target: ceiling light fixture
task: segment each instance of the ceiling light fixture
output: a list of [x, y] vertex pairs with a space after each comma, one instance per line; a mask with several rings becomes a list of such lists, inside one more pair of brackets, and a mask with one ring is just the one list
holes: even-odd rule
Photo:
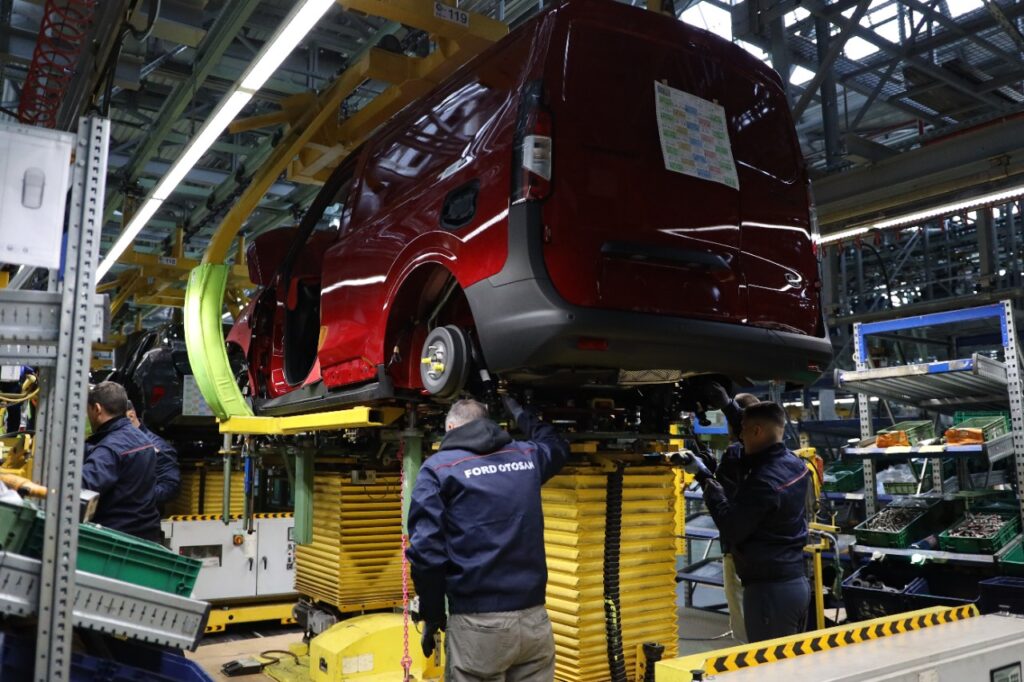
[[103, 259], [97, 270], [96, 282], [100, 281], [128, 248], [166, 200], [212, 146], [231, 122], [316, 24], [336, 0], [306, 0], [296, 5], [239, 80], [218, 105], [214, 112], [146, 198], [140, 208], [132, 217], [112, 248]]
[[945, 204], [863, 226], [824, 235], [816, 236], [815, 241], [819, 244], [825, 244], [839, 241], [865, 234], [873, 229], [885, 229], [903, 226], [911, 226], [932, 218], [960, 213], [964, 211], [991, 204], [997, 204], [1024, 196], [1024, 185], [976, 196], [970, 199]]

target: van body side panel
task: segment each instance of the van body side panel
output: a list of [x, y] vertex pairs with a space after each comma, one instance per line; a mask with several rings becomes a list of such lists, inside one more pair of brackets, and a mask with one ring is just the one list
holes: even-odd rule
[[[447, 268], [463, 288], [500, 271], [506, 260], [512, 130], [523, 75], [528, 68], [536, 25], [528, 25], [465, 66], [437, 91], [409, 107], [370, 144], [350, 231], [326, 254], [321, 316], [327, 329], [319, 355], [325, 381], [329, 386], [373, 377], [376, 365], [384, 362], [387, 316], [404, 314], [389, 308], [411, 271], [429, 262]], [[331, 368], [345, 365], [345, 374], [333, 373]]]

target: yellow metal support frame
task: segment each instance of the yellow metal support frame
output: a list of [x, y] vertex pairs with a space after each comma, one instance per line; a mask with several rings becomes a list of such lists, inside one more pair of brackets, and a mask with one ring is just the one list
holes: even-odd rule
[[221, 608], [213, 607], [210, 612], [205, 631], [207, 633], [222, 632], [226, 630], [227, 625], [245, 623], [269, 621], [279, 621], [283, 626], [297, 623], [292, 614], [293, 602], [282, 602], [269, 604], [259, 604]]
[[290, 435], [315, 431], [389, 426], [406, 412], [402, 407], [357, 407], [344, 410], [282, 417], [258, 417], [234, 416], [220, 422], [219, 426], [221, 434], [266, 435]]

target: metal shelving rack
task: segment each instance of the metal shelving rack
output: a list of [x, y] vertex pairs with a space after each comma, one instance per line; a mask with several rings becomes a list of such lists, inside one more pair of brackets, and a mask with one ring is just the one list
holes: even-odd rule
[[[872, 323], [854, 324], [854, 338], [856, 370], [836, 370], [836, 386], [857, 393], [862, 442], [845, 450], [846, 455], [863, 459], [865, 484], [864, 493], [866, 512], [870, 516], [878, 510], [874, 462], [878, 459], [894, 460], [931, 457], [933, 490], [943, 490], [941, 457], [974, 458], [990, 463], [1014, 456], [1021, 519], [1024, 524], [1024, 497], [1020, 488], [1024, 483], [1024, 404], [1022, 400], [1021, 361], [1013, 311], [1010, 300], [995, 304], [961, 310]], [[929, 442], [910, 447], [876, 448], [869, 442], [873, 434], [869, 401], [871, 396], [934, 411], [1009, 409], [1011, 420], [1011, 433], [981, 445], [948, 446]], [[967, 359], [879, 368], [869, 368], [866, 339], [868, 335], [898, 332], [925, 327], [988, 319], [999, 322], [1004, 358], [1002, 362], [977, 354]]]
[[45, 134], [76, 143], [62, 285], [58, 292], [56, 273], [51, 272], [50, 291], [24, 291], [0, 289], [0, 364], [28, 364], [37, 368], [41, 398], [38, 416], [34, 477], [47, 487], [43, 550], [40, 560], [0, 552], [0, 614], [38, 617], [34, 678], [35, 682], [58, 682], [70, 680], [73, 626], [170, 646], [193, 648], [205, 626], [208, 604], [98, 576], [76, 571], [81, 467], [84, 458], [85, 418], [91, 351], [96, 318], [95, 270], [98, 266], [110, 122], [94, 117], [81, 119], [77, 136], [13, 124], [2, 125], [16, 133]]

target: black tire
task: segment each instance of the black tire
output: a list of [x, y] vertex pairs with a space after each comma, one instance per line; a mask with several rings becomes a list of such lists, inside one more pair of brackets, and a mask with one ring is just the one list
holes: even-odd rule
[[446, 400], [456, 397], [465, 386], [469, 374], [470, 356], [469, 346], [465, 333], [454, 324], [434, 329], [426, 337], [421, 352], [420, 376], [424, 387], [428, 393], [437, 398]]

